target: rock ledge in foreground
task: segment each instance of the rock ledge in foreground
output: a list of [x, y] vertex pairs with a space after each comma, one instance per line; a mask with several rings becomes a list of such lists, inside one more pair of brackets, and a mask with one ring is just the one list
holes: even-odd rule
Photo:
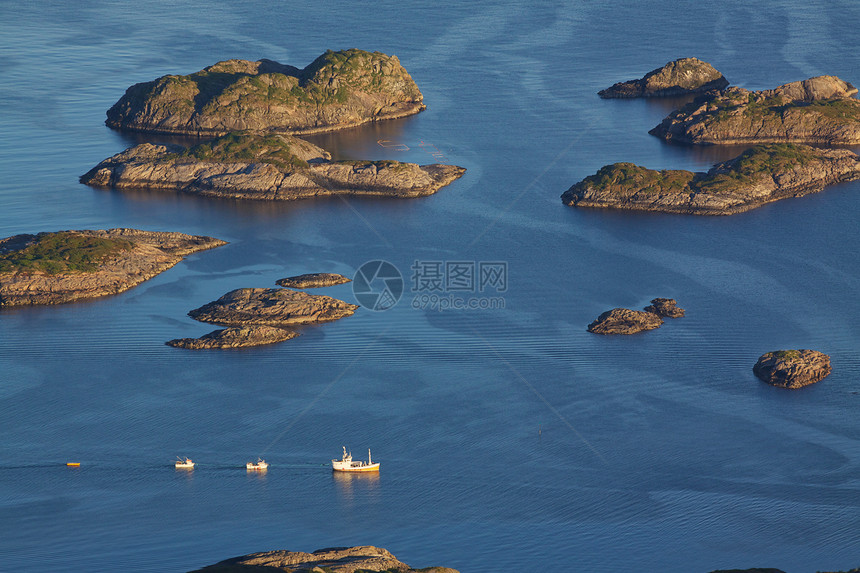
[[269, 570], [275, 570], [290, 573], [308, 572], [355, 573], [359, 571], [377, 572], [426, 573], [458, 573], [455, 569], [440, 567], [415, 569], [400, 561], [386, 549], [369, 546], [356, 546], [358, 547], [320, 549], [312, 553], [285, 551], [274, 551], [252, 554], [226, 560], [203, 568], [192, 573], [249, 573], [253, 571], [261, 572]]
[[600, 91], [598, 95], [603, 98], [623, 98], [676, 96], [699, 93], [724, 89], [730, 84], [711, 64], [692, 57], [679, 59], [669, 63], [646, 74], [643, 78], [624, 82], [619, 82], [608, 88]]
[[793, 389], [800, 388], [818, 382], [830, 374], [832, 370], [829, 356], [817, 351], [805, 349], [798, 350], [785, 350], [769, 352], [760, 357], [753, 369], [756, 376], [763, 381], [775, 386]]

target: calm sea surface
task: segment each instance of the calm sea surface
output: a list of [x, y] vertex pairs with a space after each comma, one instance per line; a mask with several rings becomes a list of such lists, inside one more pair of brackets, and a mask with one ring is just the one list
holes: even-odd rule
[[[686, 55], [712, 62], [733, 84], [757, 90], [825, 73], [860, 83], [860, 6], [851, 1], [810, 2], [786, 0], [756, 4], [655, 2], [519, 4], [503, 3], [327, 3], [314, 8], [267, 2], [217, 2], [205, 9], [175, 2], [0, 2], [0, 236], [43, 231], [129, 227], [217, 236], [230, 245], [203, 252], [125, 294], [85, 303], [0, 312], [0, 571], [79, 571], [180, 572], [253, 551], [375, 544], [415, 566], [446, 565], [465, 572], [536, 571], [702, 573], [718, 568], [777, 567], [793, 573], [860, 567], [860, 181], [723, 219], [578, 210], [561, 205], [560, 193], [604, 164], [627, 160], [651, 167], [703, 170], [738, 150], [669, 146], [646, 133], [672, 108], [665, 102], [599, 100], [596, 91]], [[354, 47], [397, 55], [419, 85], [429, 109], [416, 117], [312, 138], [339, 157], [453, 163], [469, 169], [462, 179], [428, 198], [409, 200], [326, 199], [274, 205], [200, 199], [165, 193], [124, 193], [85, 188], [76, 179], [102, 159], [144, 139], [104, 127], [105, 112], [131, 84], [169, 73], [190, 73], [224, 58], [264, 58], [303, 67], [325, 50]], [[185, 313], [237, 287], [271, 287], [278, 278], [305, 272], [353, 273], [371, 259], [390, 261], [404, 276], [405, 292], [396, 307], [310, 328], [288, 343], [241, 351], [193, 352], [164, 346], [168, 339], [201, 335], [213, 329]], [[506, 263], [507, 287], [445, 293], [505, 308], [437, 310], [412, 281], [436, 264]], [[814, 348], [831, 354], [835, 371], [823, 383], [788, 392], [757, 382], [750, 369], [761, 352], [782, 348]], [[643, 307], [655, 296], [674, 297], [689, 315], [646, 335], [615, 338], [590, 335], [584, 327], [605, 309]], [[344, 446], [382, 462], [380, 476], [333, 476], [328, 463]], [[272, 464], [267, 475], [247, 475], [242, 466], [260, 455]], [[317, 291], [354, 302], [350, 284]], [[192, 473], [174, 471], [177, 454], [199, 462]]]

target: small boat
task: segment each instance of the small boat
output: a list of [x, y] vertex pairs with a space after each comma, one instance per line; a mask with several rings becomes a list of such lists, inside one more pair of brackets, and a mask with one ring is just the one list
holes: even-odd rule
[[78, 467], [82, 464], [79, 462], [68, 462], [67, 461], [66, 466], [73, 467]]
[[186, 457], [187, 458], [178, 458], [175, 464], [175, 469], [194, 469], [195, 463], [191, 459]]
[[380, 462], [372, 463], [370, 448], [368, 451], [368, 461], [353, 461], [351, 452], [348, 453], [344, 445], [343, 450], [343, 456], [341, 460], [333, 459], [332, 464], [333, 471], [354, 472], [378, 472], [380, 467]]
[[268, 467], [268, 463], [260, 458], [259, 457], [257, 463], [251, 462], [246, 463], [246, 469], [249, 471], [266, 471]]

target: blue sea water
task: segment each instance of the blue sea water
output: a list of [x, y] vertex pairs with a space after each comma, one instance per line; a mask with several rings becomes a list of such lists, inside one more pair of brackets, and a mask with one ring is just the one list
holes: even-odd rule
[[[822, 5], [786, 0], [760, 3], [592, 2], [514, 3], [324, 3], [212, 2], [206, 6], [169, 2], [1, 2], [0, 17], [0, 236], [53, 230], [128, 227], [212, 235], [230, 244], [197, 255], [122, 295], [76, 304], [0, 312], [0, 571], [185, 571], [247, 552], [363, 544], [381, 545], [412, 566], [446, 565], [464, 571], [703, 572], [719, 568], [776, 567], [794, 573], [860, 567], [860, 233], [860, 181], [723, 219], [583, 210], [562, 206], [559, 194], [606, 163], [629, 161], [656, 168], [704, 170], [738, 150], [667, 145], [646, 133], [672, 109], [665, 101], [600, 101], [596, 91], [686, 55], [710, 61], [734, 84], [755, 90], [826, 73], [860, 83], [859, 5], [843, 0]], [[453, 163], [469, 169], [463, 178], [431, 197], [411, 200], [324, 199], [277, 205], [210, 200], [163, 193], [93, 190], [76, 181], [93, 164], [145, 138], [106, 129], [103, 114], [131, 84], [171, 73], [190, 73], [224, 58], [265, 58], [303, 67], [325, 50], [354, 47], [397, 55], [423, 91], [429, 109], [414, 117], [311, 138], [339, 157]], [[389, 261], [403, 273], [406, 291], [396, 307], [302, 330], [302, 336], [280, 345], [228, 352], [192, 352], [164, 346], [168, 339], [202, 335], [213, 328], [186, 317], [186, 312], [238, 287], [272, 287], [276, 279], [305, 272], [353, 273], [372, 259]], [[505, 263], [507, 287], [446, 293], [502, 300], [503, 309], [432, 309], [413, 286], [416, 263]], [[761, 353], [778, 348], [814, 348], [831, 354], [834, 371], [825, 381], [796, 392], [757, 382], [750, 369]], [[617, 338], [589, 335], [584, 326], [609, 307], [642, 308], [655, 296], [675, 297], [689, 315], [641, 336]], [[328, 462], [343, 445], [383, 463], [379, 476], [332, 476]], [[242, 464], [261, 455], [272, 464], [266, 475], [247, 475]], [[199, 462], [190, 474], [171, 467], [177, 454]], [[354, 302], [349, 284], [318, 291]]]

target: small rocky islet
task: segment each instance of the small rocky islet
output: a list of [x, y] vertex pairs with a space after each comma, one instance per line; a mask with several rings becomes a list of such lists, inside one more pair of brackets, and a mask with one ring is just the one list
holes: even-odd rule
[[788, 197], [797, 197], [820, 191], [827, 185], [860, 178], [860, 157], [848, 149], [820, 149], [801, 144], [784, 143], [757, 145], [731, 160], [714, 165], [706, 174], [680, 170], [653, 170], [630, 163], [617, 163], [602, 167], [598, 172], [571, 186], [562, 196], [564, 204], [580, 207], [609, 208], [700, 215], [729, 215], [743, 212]]
[[456, 570], [444, 567], [430, 567], [418, 569], [413, 568], [399, 560], [386, 549], [372, 546], [358, 546], [354, 547], [340, 547], [321, 549], [311, 553], [281, 550], [256, 553], [228, 559], [192, 572], [193, 573], [240, 573], [273, 571], [279, 571], [288, 573], [313, 572], [348, 573], [372, 572], [423, 573], [459, 573]]
[[763, 381], [774, 386], [792, 389], [796, 389], [816, 383], [829, 375], [832, 371], [830, 356], [818, 351], [806, 349], [796, 349], [767, 352], [761, 356], [753, 368], [754, 374]]
[[677, 306], [676, 299], [660, 298], [651, 299], [651, 304], [641, 311], [624, 308], [616, 308], [603, 313], [586, 328], [588, 332], [604, 335], [629, 335], [658, 328], [664, 323], [663, 318], [679, 318], [685, 315], [685, 310]]
[[457, 166], [437, 164], [423, 165], [386, 160], [378, 161], [331, 161], [329, 152], [294, 136], [249, 132], [228, 134], [187, 148], [171, 145], [139, 144], [103, 161], [80, 178], [81, 183], [99, 188], [165, 190], [221, 198], [282, 201], [330, 195], [377, 196], [408, 198], [429, 195], [462, 176], [466, 169]]
[[352, 280], [340, 274], [332, 273], [309, 273], [280, 279], [275, 282], [279, 286], [297, 289], [318, 288], [348, 283]]
[[166, 344], [171, 346], [189, 349], [222, 349], [258, 346], [284, 341], [300, 335], [292, 327], [333, 321], [353, 314], [359, 306], [324, 295], [313, 295], [300, 291], [283, 288], [279, 289], [259, 288], [240, 288], [229, 292], [218, 299], [189, 312], [190, 317], [203, 322], [218, 324], [227, 328], [214, 331], [199, 338], [186, 338], [170, 340]]
[[192, 253], [225, 245], [225, 241], [205, 236], [197, 236], [174, 232], [158, 232], [124, 228], [104, 230], [76, 230], [17, 235], [0, 240], [0, 308], [18, 306], [59, 304], [121, 293], [170, 268]]
[[423, 96], [414, 81], [395, 56], [355, 49], [338, 51], [328, 50], [303, 69], [266, 59], [251, 61], [235, 59], [222, 61], [189, 75], [167, 75], [151, 81], [135, 84], [108, 110], [106, 124], [112, 128], [145, 132], [202, 136], [217, 136], [236, 131], [253, 130], [277, 133], [306, 134], [352, 127], [368, 122], [409, 116], [424, 110]]
[[677, 59], [647, 73], [643, 78], [617, 83], [610, 87], [598, 92], [599, 96], [606, 99], [615, 98], [662, 97], [689, 95], [723, 89], [730, 85], [727, 79], [710, 64], [693, 57]]
[[820, 76], [789, 83], [770, 90], [751, 91], [736, 86], [704, 95], [669, 115], [649, 133], [665, 140], [690, 144], [748, 144], [778, 142], [810, 143], [832, 145], [860, 145], [860, 101], [853, 97], [859, 91], [853, 85], [835, 76]]

